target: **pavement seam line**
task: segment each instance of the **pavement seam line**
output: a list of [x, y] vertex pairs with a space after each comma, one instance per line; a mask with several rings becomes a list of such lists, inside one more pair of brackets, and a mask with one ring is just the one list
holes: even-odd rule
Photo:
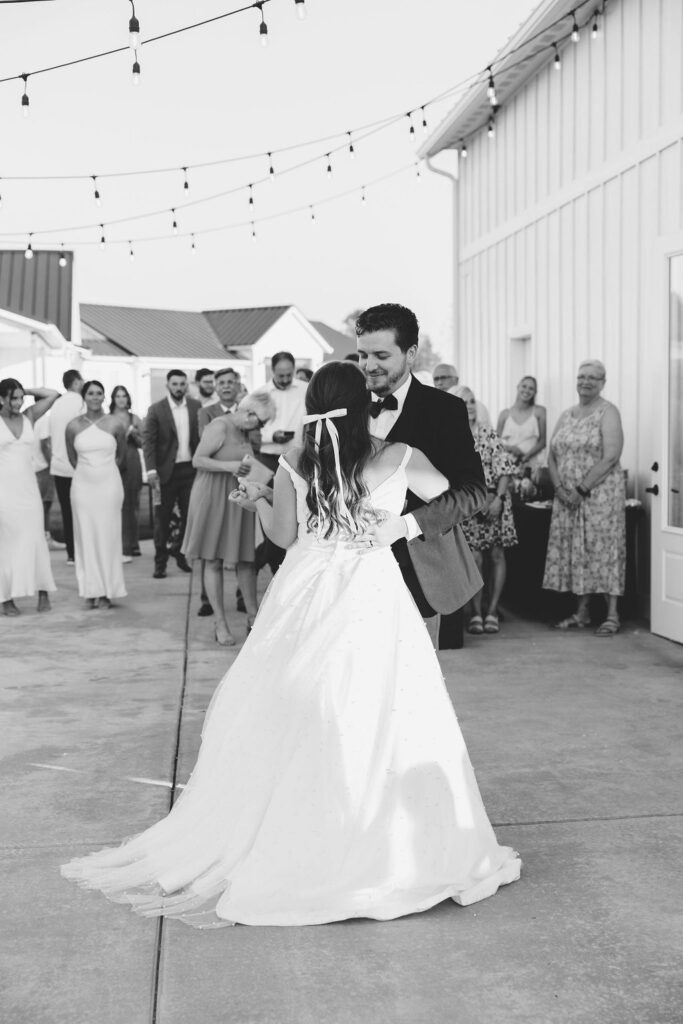
[[[179, 759], [179, 752], [187, 683], [187, 672], [189, 657], [189, 639], [190, 611], [194, 573], [189, 576], [185, 620], [181, 686], [176, 726], [175, 742], [169, 799], [168, 814], [172, 809], [175, 801]], [[158, 1024], [159, 1020], [160, 973], [161, 957], [164, 934], [164, 916], [159, 916], [157, 923], [154, 950], [154, 962], [152, 980], [151, 1024]]]

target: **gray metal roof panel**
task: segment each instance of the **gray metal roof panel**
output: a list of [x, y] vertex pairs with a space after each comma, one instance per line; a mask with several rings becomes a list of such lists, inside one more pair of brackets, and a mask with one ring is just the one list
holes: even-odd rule
[[266, 332], [291, 306], [276, 306], [272, 307], [261, 307], [205, 311], [204, 314], [222, 344], [229, 349], [251, 346], [257, 342]]
[[[73, 263], [73, 253], [68, 252], [40, 250], [35, 252], [32, 260], [25, 259], [24, 250], [0, 251], [0, 307], [17, 314], [56, 326], [65, 339], [71, 340]], [[63, 255], [67, 266], [59, 267], [59, 260]]]
[[355, 339], [331, 327], [324, 322], [316, 321], [311, 321], [312, 326], [320, 333], [328, 344], [332, 347], [333, 351], [330, 355], [325, 356], [325, 362], [343, 360], [349, 354], [356, 351], [356, 346]]
[[134, 355], [153, 358], [201, 358], [218, 359], [225, 356], [225, 351], [207, 319], [198, 312], [82, 304], [80, 308], [82, 320], [116, 345]]

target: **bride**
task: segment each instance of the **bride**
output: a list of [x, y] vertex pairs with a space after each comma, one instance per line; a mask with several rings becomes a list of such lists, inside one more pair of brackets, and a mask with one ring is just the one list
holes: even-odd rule
[[499, 846], [487, 817], [429, 635], [390, 549], [367, 544], [367, 531], [387, 513], [401, 514], [407, 489], [428, 501], [446, 489], [449, 483], [416, 448], [373, 440], [368, 431], [369, 394], [357, 366], [339, 361], [322, 366], [309, 384], [303, 447], [280, 458], [271, 507], [261, 486], [247, 483], [237, 501], [254, 503], [267, 536], [289, 552], [266, 594], [250, 637], [217, 689], [207, 711], [197, 763], [185, 789], [166, 818], [116, 848], [105, 849], [62, 866], [63, 875], [149, 916], [175, 917], [200, 928], [230, 925], [308, 925], [361, 917], [385, 920], [425, 910], [448, 898], [464, 905], [483, 899], [520, 876], [520, 860], [512, 848]]

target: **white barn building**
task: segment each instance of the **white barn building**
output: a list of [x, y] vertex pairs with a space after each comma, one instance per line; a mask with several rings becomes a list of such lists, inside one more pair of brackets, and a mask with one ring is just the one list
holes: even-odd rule
[[[578, 362], [589, 356], [600, 358], [608, 368], [605, 396], [620, 408], [625, 428], [624, 466], [629, 474], [629, 496], [642, 499], [652, 518], [651, 612], [654, 631], [683, 641], [683, 125], [683, 5], [680, 0], [543, 1], [493, 61], [496, 109], [490, 104], [486, 76], [464, 96], [420, 150], [428, 160], [446, 150], [458, 151], [458, 170], [454, 184], [455, 282], [455, 357], [462, 377], [495, 415], [514, 400], [516, 383], [524, 373], [538, 377], [539, 401], [548, 408], [549, 432], [561, 411], [574, 402]], [[570, 39], [574, 12], [580, 29], [578, 41]], [[660, 494], [652, 497], [644, 489], [656, 483]]]

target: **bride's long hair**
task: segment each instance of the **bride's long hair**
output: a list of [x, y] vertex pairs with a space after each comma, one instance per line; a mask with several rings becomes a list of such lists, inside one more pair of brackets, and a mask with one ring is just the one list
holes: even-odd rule
[[[325, 363], [313, 376], [307, 388], [306, 407], [308, 415], [318, 415], [341, 409], [346, 409], [346, 415], [320, 423], [320, 445], [315, 440], [317, 423], [309, 423], [304, 427], [303, 448], [299, 458], [298, 471], [308, 484], [307, 505], [309, 512], [308, 526], [311, 530], [327, 540], [336, 532], [349, 537], [361, 532], [377, 518], [367, 500], [369, 496], [362, 473], [375, 451], [368, 424], [368, 411], [370, 400], [364, 376], [355, 363], [345, 361]], [[329, 423], [338, 433], [340, 471], [338, 475]]]

